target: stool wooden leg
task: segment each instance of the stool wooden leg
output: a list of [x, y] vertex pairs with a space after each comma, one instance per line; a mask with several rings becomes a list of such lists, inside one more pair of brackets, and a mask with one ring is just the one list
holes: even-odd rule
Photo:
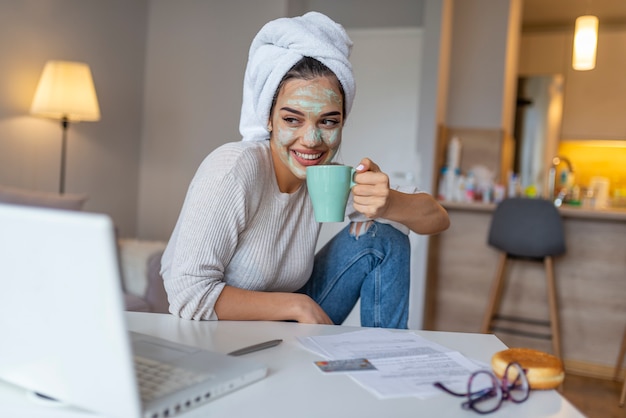
[[504, 281], [504, 276], [507, 259], [506, 253], [501, 253], [500, 256], [496, 274], [490, 290], [490, 293], [486, 311], [482, 322], [481, 333], [488, 333], [491, 328], [492, 318], [495, 312], [499, 311], [500, 304]]
[[[614, 378], [618, 379], [626, 352], [626, 328], [625, 328], [621, 345], [616, 365], [615, 367]], [[619, 406], [622, 407], [624, 406], [626, 399], [626, 376], [625, 376], [619, 403]]]
[[[626, 327], [624, 330], [623, 338], [621, 344], [619, 353], [615, 367], [614, 372], [614, 379], [617, 380], [619, 376], [625, 356], [626, 356]], [[625, 380], [626, 382], [626, 377]]]
[[551, 328], [552, 340], [554, 355], [560, 358], [562, 358], [559, 320], [559, 316], [556, 285], [554, 275], [553, 258], [549, 256], [544, 259], [545, 270], [547, 277], [547, 287], [549, 304]]

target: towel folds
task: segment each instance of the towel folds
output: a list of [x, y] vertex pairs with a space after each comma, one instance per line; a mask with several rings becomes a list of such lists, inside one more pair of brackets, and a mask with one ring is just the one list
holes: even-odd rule
[[349, 59], [352, 43], [343, 27], [321, 13], [310, 12], [302, 16], [293, 18], [281, 18], [268, 22], [257, 34], [251, 44], [244, 79], [243, 97], [240, 124], [240, 132], [244, 141], [265, 140], [269, 138], [267, 127], [273, 96], [283, 76], [303, 57], [315, 58], [334, 72], [343, 88], [345, 95], [346, 117], [350, 110], [355, 96], [355, 83]]

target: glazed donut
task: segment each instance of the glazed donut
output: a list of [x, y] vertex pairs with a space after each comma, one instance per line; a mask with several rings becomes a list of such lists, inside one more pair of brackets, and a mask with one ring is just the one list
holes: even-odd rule
[[[496, 353], [492, 356], [491, 365], [494, 372], [499, 378], [503, 377], [507, 365], [512, 362], [517, 362], [526, 372], [527, 379], [531, 389], [553, 389], [559, 386], [563, 381], [565, 375], [562, 361], [558, 358], [550, 354], [537, 350], [526, 348], [511, 348]], [[516, 376], [509, 376], [509, 379], [514, 379]]]

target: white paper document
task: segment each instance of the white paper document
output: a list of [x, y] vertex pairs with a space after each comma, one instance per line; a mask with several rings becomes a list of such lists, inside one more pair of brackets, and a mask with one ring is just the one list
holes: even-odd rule
[[435, 382], [441, 382], [451, 389], [465, 393], [469, 376], [472, 372], [489, 367], [468, 358], [459, 353], [412, 333], [400, 333], [378, 328], [364, 330], [341, 334], [298, 338], [301, 343], [308, 349], [328, 359], [341, 359], [366, 358], [376, 367], [375, 371], [351, 373], [350, 377], [365, 388], [381, 398], [405, 397], [412, 396], [424, 399], [443, 393], [432, 384]]

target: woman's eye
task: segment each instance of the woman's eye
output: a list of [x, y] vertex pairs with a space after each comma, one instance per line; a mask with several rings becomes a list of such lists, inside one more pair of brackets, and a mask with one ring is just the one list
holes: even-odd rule
[[282, 118], [286, 123], [291, 124], [296, 124], [300, 121], [297, 118], [293, 117], [286, 116]]
[[321, 122], [323, 126], [328, 127], [334, 127], [339, 124], [339, 121], [334, 119], [325, 119]]

